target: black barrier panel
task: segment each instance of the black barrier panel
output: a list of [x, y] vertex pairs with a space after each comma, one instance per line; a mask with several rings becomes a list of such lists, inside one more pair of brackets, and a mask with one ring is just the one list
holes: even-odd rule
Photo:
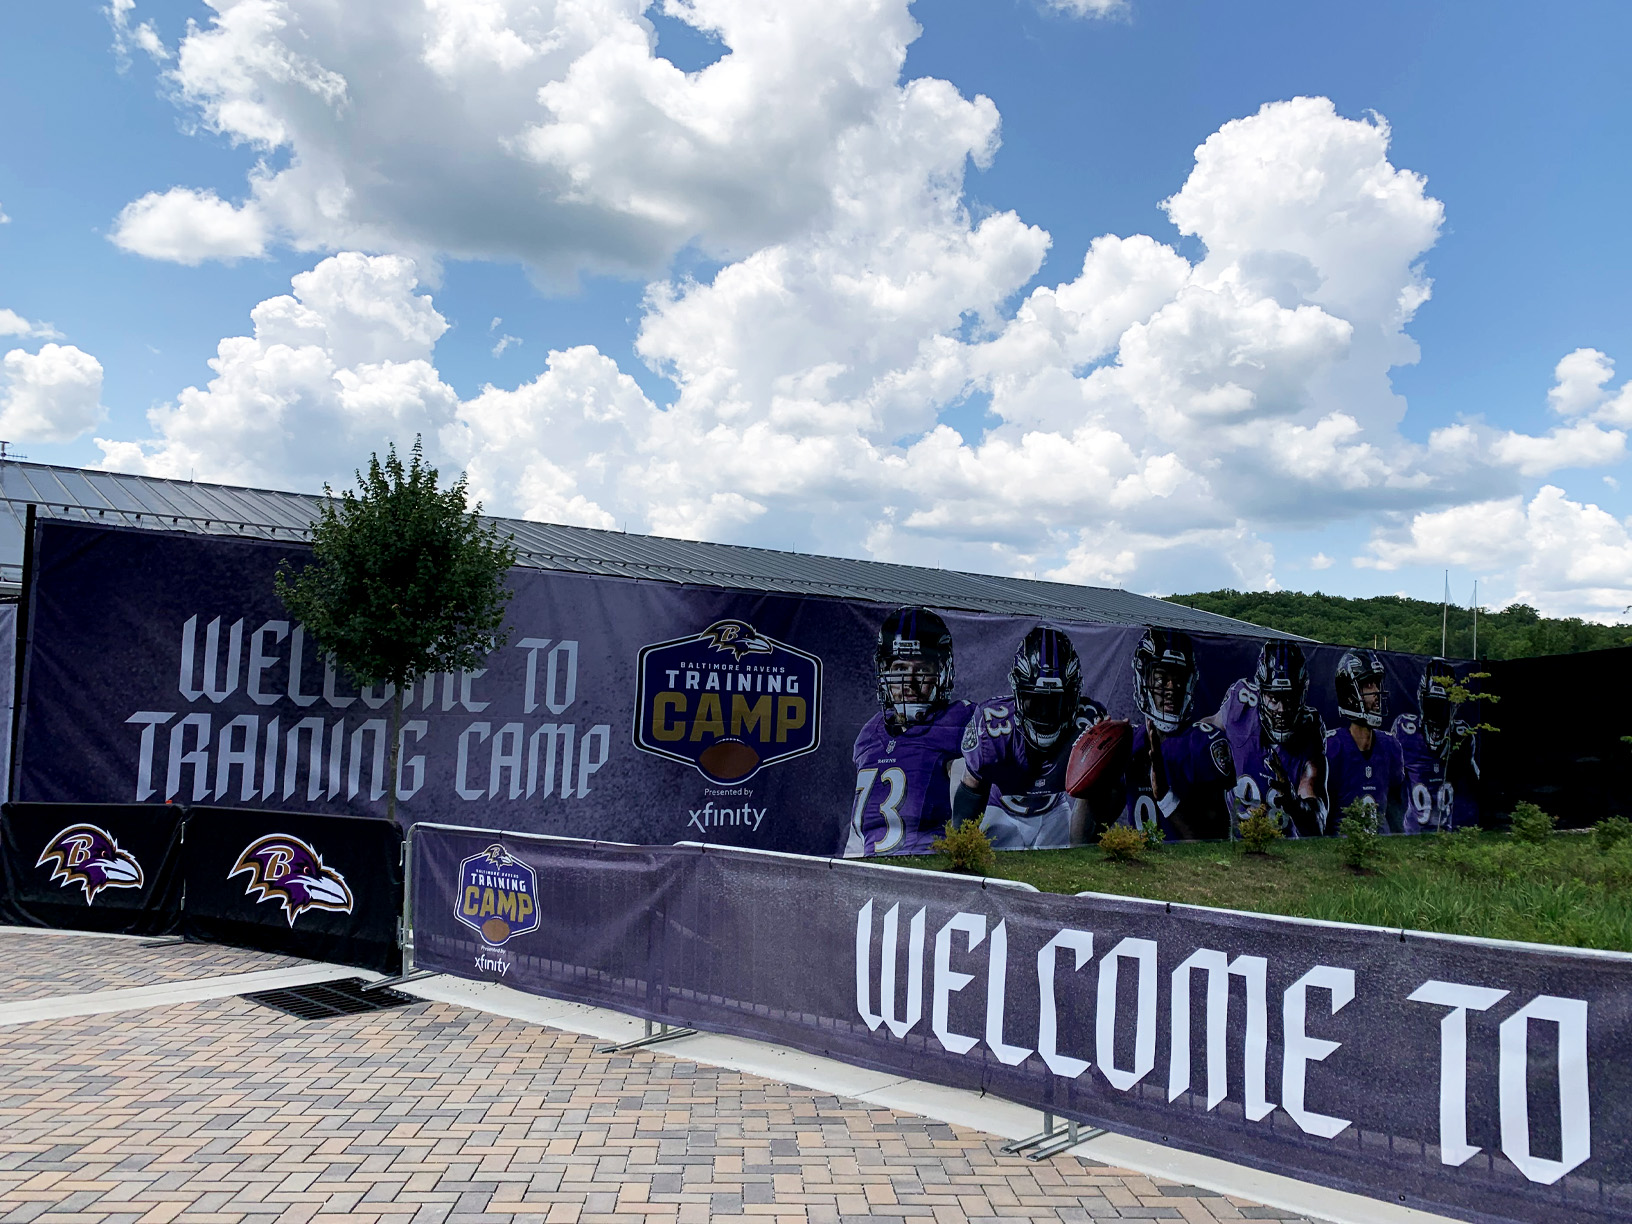
[[0, 919], [14, 924], [137, 935], [170, 935], [178, 930], [182, 897], [180, 862], [182, 810], [166, 804], [118, 805], [7, 803], [0, 813], [0, 856], [3, 860], [3, 887], [0, 891]]
[[1632, 1219], [1632, 956], [1410, 934], [1110, 897], [1039, 894], [963, 877], [708, 847], [620, 847], [421, 827], [413, 832], [415, 965], [667, 1022], [774, 1042], [874, 1069], [983, 1092], [1113, 1130], [1294, 1177], [1478, 1221], [1583, 1224]]
[[1487, 741], [1501, 750], [1487, 753], [1489, 810], [1506, 814], [1519, 801], [1531, 801], [1557, 817], [1561, 828], [1582, 828], [1613, 815], [1632, 816], [1632, 747], [1620, 740], [1632, 727], [1600, 713], [1611, 708], [1607, 695], [1625, 692], [1632, 683], [1632, 648], [1489, 662], [1491, 690], [1501, 698], [1484, 716], [1501, 730]]
[[[1391, 831], [1438, 830], [1477, 822], [1481, 738], [1472, 706], [1452, 707], [1437, 678], [1469, 667], [1386, 653], [1344, 665], [1345, 647], [1201, 634], [1156, 638], [1139, 625], [1074, 622], [1045, 628], [1038, 619], [518, 568], [510, 572], [512, 640], [468, 671], [423, 677], [405, 694], [394, 772], [389, 691], [352, 685], [278, 600], [273, 580], [281, 561], [303, 555], [305, 545], [44, 521], [38, 526], [17, 744], [16, 797], [32, 801], [152, 800], [384, 817], [394, 786], [397, 818], [661, 844], [690, 839], [843, 857], [928, 853], [958, 804], [980, 818], [999, 849], [1050, 848], [1093, 837], [1091, 822], [1154, 825], [1169, 839], [1226, 837], [1233, 821], [1262, 802], [1292, 836], [1334, 835], [1349, 804], [1377, 807]], [[1103, 761], [1106, 786], [1082, 813], [1065, 787], [1077, 732], [1103, 716], [1130, 722]], [[1016, 715], [1015, 658], [1052, 699], [1046, 729]], [[933, 700], [879, 674], [936, 657]], [[1298, 698], [1264, 722], [1257, 687], [1260, 668]], [[1159, 665], [1172, 683], [1161, 714], [1143, 676]], [[972, 786], [953, 784], [960, 763]]]
[[182, 862], [187, 894], [181, 929], [188, 939], [226, 943], [395, 974], [400, 966], [398, 924], [403, 902], [402, 835], [396, 824], [382, 820], [233, 809], [193, 808], [187, 822]]

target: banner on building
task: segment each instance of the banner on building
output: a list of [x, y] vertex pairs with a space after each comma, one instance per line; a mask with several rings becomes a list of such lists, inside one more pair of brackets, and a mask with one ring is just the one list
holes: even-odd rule
[[[394, 693], [350, 685], [277, 601], [272, 579], [280, 560], [305, 556], [303, 545], [44, 521], [38, 525], [18, 757], [18, 797], [29, 801], [179, 803], [383, 816], [389, 786], [396, 786], [399, 818], [659, 844], [689, 839], [815, 854], [854, 856], [926, 852], [956, 810], [978, 815], [1000, 848], [1059, 846], [1088, 839], [1111, 821], [1159, 825], [1169, 839], [1221, 837], [1259, 804], [1292, 836], [1333, 835], [1351, 802], [1374, 806], [1386, 830], [1410, 832], [1478, 821], [1480, 714], [1452, 681], [1468, 668], [1404, 655], [1117, 625], [1071, 623], [516, 568], [506, 644], [478, 670], [428, 677], [405, 693], [397, 776], [387, 778]], [[1104, 780], [1080, 798], [1064, 789], [1071, 747], [1091, 725], [1118, 720], [1128, 723]]]
[[4, 872], [0, 894], [0, 920], [13, 924], [136, 935], [172, 935], [178, 928], [182, 895], [180, 853], [182, 813], [175, 806], [120, 804], [49, 804], [7, 803], [0, 811], [0, 869]]
[[1632, 957], [1392, 932], [1098, 896], [1070, 897], [989, 886], [972, 879], [714, 847], [617, 847], [421, 827], [413, 831], [414, 965], [662, 1021], [765, 1040], [895, 1074], [980, 1091], [1116, 1131], [1294, 1177], [1479, 1221], [1625, 1220], [1632, 1197]]
[[402, 833], [395, 823], [379, 819], [218, 808], [193, 808], [188, 817], [182, 858], [186, 890], [181, 929], [187, 938], [229, 944], [391, 973], [400, 970], [398, 927], [403, 905]]

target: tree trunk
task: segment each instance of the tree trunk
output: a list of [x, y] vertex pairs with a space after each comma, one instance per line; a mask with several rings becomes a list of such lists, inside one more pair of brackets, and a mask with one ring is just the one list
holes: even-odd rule
[[388, 780], [388, 818], [394, 821], [398, 794], [401, 729], [401, 717], [403, 705], [403, 684], [393, 682], [392, 724], [389, 751]]

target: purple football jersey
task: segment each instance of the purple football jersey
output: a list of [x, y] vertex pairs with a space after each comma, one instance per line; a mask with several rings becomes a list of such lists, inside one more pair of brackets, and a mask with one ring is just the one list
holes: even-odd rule
[[1361, 753], [1347, 724], [1326, 733], [1326, 754], [1328, 769], [1328, 790], [1333, 804], [1329, 824], [1340, 828], [1343, 811], [1356, 800], [1364, 803], [1377, 813], [1379, 832], [1401, 832], [1406, 784], [1401, 747], [1393, 735], [1383, 731], [1374, 731], [1374, 741], [1370, 753]]
[[1478, 772], [1473, 746], [1467, 739], [1465, 723], [1454, 724], [1447, 737], [1447, 744], [1468, 744], [1457, 752], [1436, 751], [1427, 743], [1418, 714], [1400, 714], [1393, 724], [1393, 735], [1401, 749], [1406, 788], [1406, 832], [1443, 831], [1478, 824], [1477, 786]]
[[[1298, 729], [1285, 745], [1270, 744], [1260, 725], [1257, 684], [1244, 678], [1232, 684], [1212, 721], [1222, 727], [1229, 741], [1237, 778], [1232, 800], [1235, 820], [1244, 819], [1249, 808], [1263, 802], [1289, 837], [1319, 836], [1326, 833], [1327, 792], [1324, 729], [1316, 712], [1306, 705], [1301, 712]], [[1299, 781], [1311, 774], [1315, 798], [1299, 803], [1294, 798]]]
[[1015, 712], [1013, 697], [1004, 696], [981, 702], [966, 727], [961, 747], [966, 768], [973, 778], [992, 787], [982, 824], [998, 849], [1069, 845], [1069, 816], [1072, 800], [1063, 788], [1071, 747], [1081, 730], [1104, 717], [1104, 707], [1084, 698], [1078, 707], [1074, 728], [1069, 726], [1049, 750], [1038, 749], [1025, 737]]
[[853, 812], [840, 853], [845, 857], [930, 853], [931, 843], [942, 834], [951, 814], [950, 764], [960, 757], [964, 729], [975, 707], [962, 700], [935, 712], [929, 719], [892, 733], [884, 711], [874, 715], [858, 736], [852, 753], [856, 772]]
[[1229, 741], [1221, 729], [1206, 723], [1196, 723], [1163, 737], [1159, 746], [1160, 772], [1152, 770], [1148, 727], [1140, 725], [1134, 729], [1127, 778], [1126, 818], [1135, 828], [1157, 822], [1166, 838], [1175, 840], [1226, 839], [1231, 831], [1227, 801], [1236, 779]]

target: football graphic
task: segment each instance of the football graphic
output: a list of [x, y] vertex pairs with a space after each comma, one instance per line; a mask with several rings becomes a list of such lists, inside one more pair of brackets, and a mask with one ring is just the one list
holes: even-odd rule
[[1072, 748], [1066, 771], [1065, 788], [1072, 796], [1081, 797], [1111, 769], [1124, 758], [1132, 737], [1131, 723], [1123, 719], [1103, 719], [1084, 731]]
[[760, 761], [759, 753], [750, 745], [739, 739], [721, 739], [707, 748], [699, 755], [698, 763], [708, 775], [721, 781], [735, 781], [753, 773]]

